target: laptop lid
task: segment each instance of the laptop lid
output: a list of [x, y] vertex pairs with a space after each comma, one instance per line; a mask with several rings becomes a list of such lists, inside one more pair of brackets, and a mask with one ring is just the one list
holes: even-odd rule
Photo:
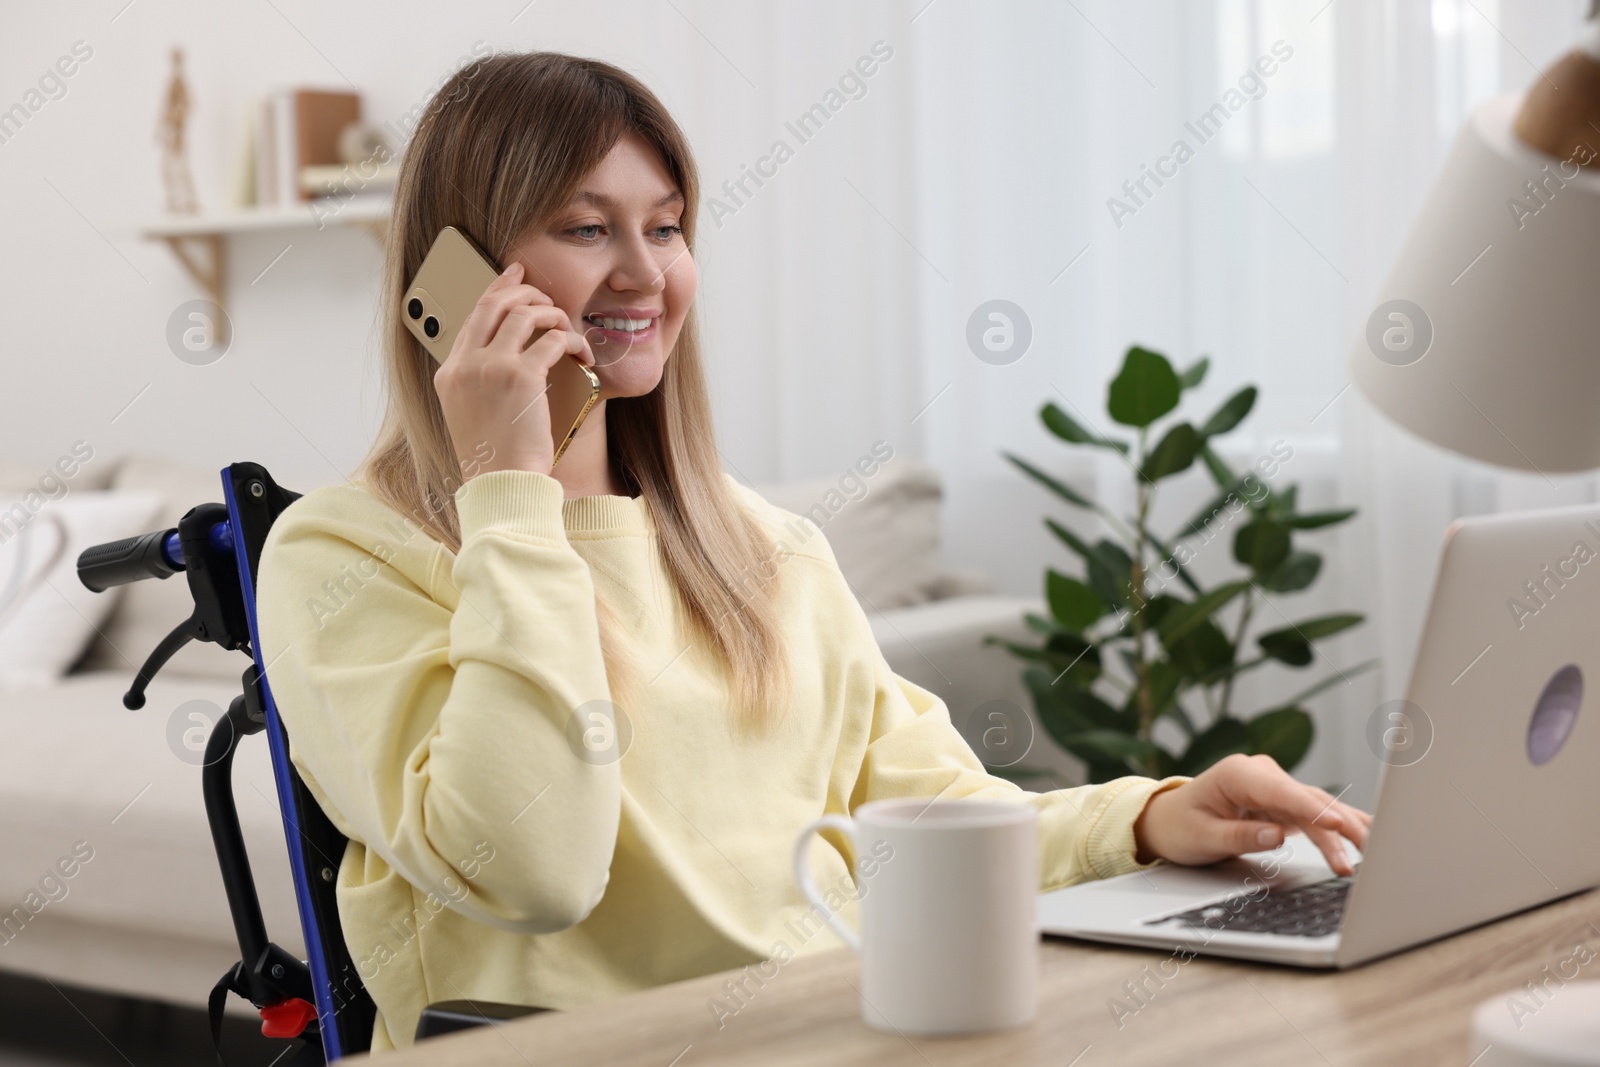
[[1593, 839], [1600, 814], [1600, 563], [1600, 504], [1464, 518], [1448, 528], [1423, 633], [1405, 697], [1379, 704], [1365, 724], [1369, 748], [1384, 765], [1362, 869], [1347, 904], [1337, 963], [1351, 965], [1600, 884], [1600, 850]]

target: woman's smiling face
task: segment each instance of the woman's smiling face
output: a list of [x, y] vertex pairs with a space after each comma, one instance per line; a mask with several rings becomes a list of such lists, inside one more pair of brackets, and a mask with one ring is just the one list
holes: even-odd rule
[[658, 153], [635, 133], [625, 134], [584, 180], [577, 195], [543, 227], [530, 233], [511, 250], [505, 262], [522, 261], [525, 281], [546, 294], [585, 335], [595, 356], [595, 372], [602, 382], [601, 398], [645, 395], [656, 387], [695, 294], [698, 276], [679, 225], [686, 207], [682, 192], [671, 177]]

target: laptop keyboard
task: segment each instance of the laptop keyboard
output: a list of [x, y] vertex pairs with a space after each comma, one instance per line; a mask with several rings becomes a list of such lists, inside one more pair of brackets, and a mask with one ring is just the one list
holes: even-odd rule
[[1338, 877], [1288, 890], [1270, 891], [1264, 895], [1242, 894], [1181, 913], [1148, 920], [1146, 926], [1176, 921], [1190, 927], [1290, 936], [1319, 937], [1336, 932], [1342, 921], [1345, 904], [1353, 877]]

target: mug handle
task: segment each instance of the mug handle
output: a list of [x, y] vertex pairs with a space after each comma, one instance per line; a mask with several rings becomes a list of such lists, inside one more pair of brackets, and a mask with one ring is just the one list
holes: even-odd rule
[[[830, 928], [843, 939], [848, 946], [859, 954], [862, 944], [855, 932], [848, 928], [822, 900], [812, 877], [808, 860], [808, 848], [812, 835], [824, 828], [838, 829], [853, 841], [855, 840], [855, 823], [849, 816], [827, 814], [811, 822], [799, 834], [795, 846], [793, 862], [794, 875], [803, 895], [812, 906], [822, 911]], [[855, 871], [850, 870], [852, 881], [860, 888]]]

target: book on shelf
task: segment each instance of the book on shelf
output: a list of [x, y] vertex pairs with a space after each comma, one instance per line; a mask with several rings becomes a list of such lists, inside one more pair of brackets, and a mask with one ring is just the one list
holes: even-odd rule
[[245, 109], [244, 121], [241, 126], [229, 207], [237, 210], [253, 208], [259, 201], [257, 167], [257, 139], [261, 106], [259, 98], [252, 98]]
[[309, 200], [318, 187], [308, 187], [301, 177], [305, 167], [344, 167], [338, 152], [339, 136], [347, 125], [361, 120], [361, 95], [352, 91], [276, 85], [256, 103], [255, 132], [250, 140], [253, 153], [254, 203], [262, 207], [285, 206]]

